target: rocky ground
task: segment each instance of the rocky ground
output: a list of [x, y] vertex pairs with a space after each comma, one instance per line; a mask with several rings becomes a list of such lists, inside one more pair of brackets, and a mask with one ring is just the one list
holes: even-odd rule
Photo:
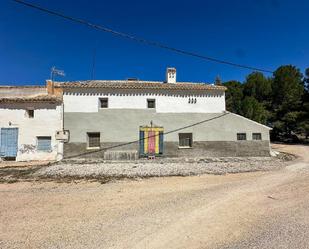
[[45, 167], [36, 172], [36, 175], [53, 176], [106, 176], [113, 177], [121, 176], [130, 178], [135, 177], [146, 177], [169, 176], [182, 176], [206, 174], [217, 174], [236, 173], [258, 171], [265, 171], [278, 169], [286, 165], [287, 162], [293, 159], [293, 156], [286, 154], [281, 154], [277, 157], [236, 157], [214, 158], [209, 158], [187, 159], [188, 158], [169, 160], [160, 159], [154, 160], [150, 160], [119, 162], [75, 161], [71, 161], [60, 163], [47, 167]]
[[[192, 249], [241, 248], [294, 248], [301, 249], [309, 247], [309, 146], [289, 146], [281, 145], [279, 149], [289, 153], [298, 154], [298, 158], [285, 164], [286, 166], [273, 171], [262, 171], [238, 174], [225, 174], [221, 175], [205, 174], [199, 176], [139, 178], [135, 180], [112, 181], [107, 184], [87, 181], [71, 181], [66, 183], [53, 181], [28, 181], [29, 176], [45, 168], [34, 169], [31, 173], [26, 167], [23, 174], [19, 173], [21, 181], [13, 183], [0, 183], [0, 248], [146, 248], [188, 248]], [[266, 163], [261, 158], [260, 164]]]
[[0, 182], [33, 181], [46, 180], [68, 181], [84, 179], [91, 180], [97, 180], [103, 183], [113, 180], [128, 178], [137, 178], [171, 176], [184, 176], [208, 174], [213, 174], [220, 175], [230, 173], [239, 173], [259, 171], [264, 171], [277, 170], [288, 164], [292, 160], [296, 157], [286, 153], [281, 153], [275, 157], [246, 157], [196, 158], [192, 159], [188, 158], [162, 159], [129, 161], [103, 161], [87, 159], [88, 160], [74, 160], [64, 161], [57, 163], [42, 164], [36, 163], [21, 163], [12, 165], [10, 163], [0, 169]]

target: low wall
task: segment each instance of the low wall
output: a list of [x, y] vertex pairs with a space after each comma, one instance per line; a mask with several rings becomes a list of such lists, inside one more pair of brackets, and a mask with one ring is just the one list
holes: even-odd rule
[[[198, 142], [194, 142], [192, 148], [178, 148], [178, 142], [164, 142], [164, 150], [163, 157], [212, 157], [255, 156], [270, 156], [270, 152], [269, 141], [216, 141]], [[113, 159], [117, 158], [116, 153], [118, 150], [119, 154], [119, 159], [127, 160], [136, 158], [133, 154], [138, 152], [139, 148], [138, 142], [129, 144], [115, 143], [101, 143], [101, 150], [90, 149], [86, 149], [87, 143], [66, 143], [64, 146], [64, 158], [76, 157], [83, 158], [96, 158]], [[111, 158], [111, 154], [115, 155]], [[113, 153], [109, 152], [113, 150]]]

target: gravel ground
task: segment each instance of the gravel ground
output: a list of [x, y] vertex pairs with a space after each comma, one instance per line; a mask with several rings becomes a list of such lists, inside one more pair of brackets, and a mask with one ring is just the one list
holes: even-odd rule
[[65, 248], [69, 249], [98, 248], [120, 249], [124, 248], [145, 249], [157, 249], [161, 248], [174, 249], [186, 248], [195, 249], [237, 249], [258, 248], [307, 249], [309, 244], [309, 146], [281, 146], [288, 152], [298, 154], [299, 158], [280, 170], [264, 172], [218, 175], [205, 174], [200, 176], [178, 177], [158, 177], [133, 181], [117, 181], [102, 185], [98, 182], [84, 181], [61, 183], [54, 181], [43, 182], [39, 181], [27, 182], [22, 181], [9, 184], [5, 183], [0, 184], [0, 248]]
[[88, 177], [92, 176], [125, 177], [131, 178], [136, 177], [173, 176], [182, 176], [206, 174], [217, 174], [236, 173], [258, 171], [266, 171], [279, 169], [286, 165], [288, 161], [292, 160], [293, 156], [286, 154], [281, 154], [276, 157], [236, 157], [214, 158], [184, 159], [165, 160], [159, 159], [151, 161], [147, 160], [120, 162], [109, 162], [87, 161], [83, 160], [79, 161], [69, 161], [63, 162], [42, 168], [35, 173], [36, 176], [71, 176]]

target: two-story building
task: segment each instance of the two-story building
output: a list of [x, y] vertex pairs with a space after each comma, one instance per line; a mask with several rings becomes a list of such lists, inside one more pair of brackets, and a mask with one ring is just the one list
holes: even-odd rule
[[174, 157], [233, 156], [268, 156], [270, 151], [269, 132], [270, 128], [238, 115], [225, 111], [225, 87], [204, 83], [176, 82], [176, 68], [167, 68], [166, 81], [142, 81], [137, 79], [119, 80], [98, 80], [71, 82], [53, 82], [48, 79], [46, 87], [34, 86], [6, 86], [0, 87], [0, 158], [5, 159], [12, 159], [20, 161], [35, 160], [60, 160], [64, 157], [98, 157], [108, 159], [125, 159], [154, 156]]
[[176, 68], [167, 68], [166, 81], [143, 81], [135, 79], [121, 80], [96, 80], [72, 82], [47, 82], [55, 90], [63, 92], [64, 117], [64, 130], [69, 130], [70, 138], [68, 142], [64, 144], [64, 156], [68, 157], [78, 155], [85, 156], [110, 158], [111, 153], [115, 155], [119, 154], [122, 159], [135, 153], [141, 156], [164, 156], [168, 157], [185, 156], [191, 157], [198, 156], [268, 156], [270, 151], [269, 138], [269, 127], [263, 125], [238, 115], [225, 111], [225, 87], [203, 83], [181, 82], [176, 82]]

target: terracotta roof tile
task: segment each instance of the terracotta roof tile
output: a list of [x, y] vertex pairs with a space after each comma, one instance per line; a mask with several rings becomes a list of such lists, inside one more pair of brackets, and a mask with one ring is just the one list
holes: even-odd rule
[[161, 82], [157, 81], [139, 81], [133, 80], [135, 81], [121, 80], [91, 80], [87, 81], [63, 82], [55, 82], [55, 87], [68, 88], [96, 88], [119, 89], [153, 89], [176, 90], [226, 90], [226, 87], [222, 86], [212, 85], [203, 83], [183, 82], [178, 82], [174, 84]]
[[17, 103], [34, 102], [49, 102], [56, 103], [61, 102], [61, 99], [58, 97], [51, 95], [37, 95], [33, 96], [29, 96], [11, 97], [4, 97], [0, 98], [0, 103]]

